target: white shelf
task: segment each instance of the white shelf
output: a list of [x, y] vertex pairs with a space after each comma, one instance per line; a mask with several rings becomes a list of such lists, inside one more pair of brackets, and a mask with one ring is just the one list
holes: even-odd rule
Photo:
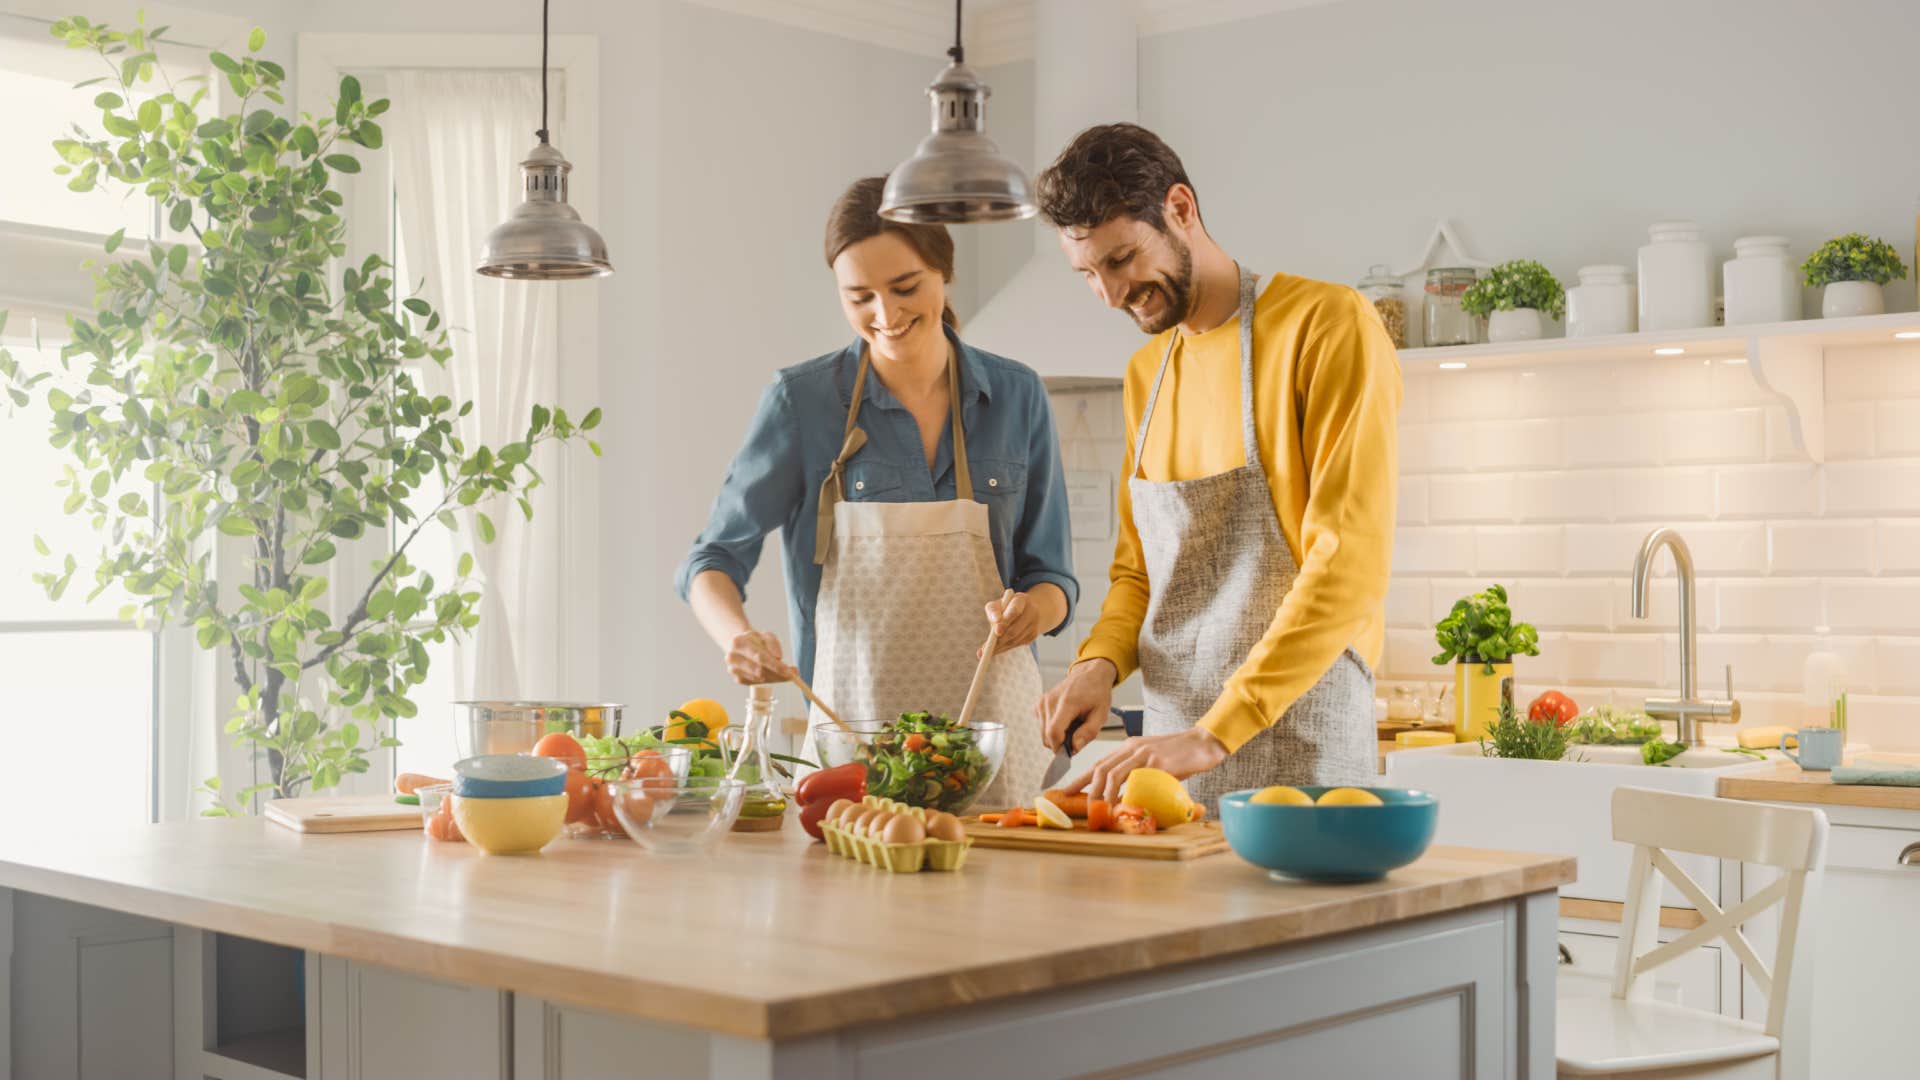
[[[1399, 356], [1403, 370], [1416, 371], [1460, 363], [1466, 371], [1529, 368], [1568, 363], [1588, 364], [1684, 356], [1691, 360], [1741, 357], [1758, 385], [1784, 404], [1796, 445], [1815, 463], [1824, 462], [1824, 364], [1827, 349], [1894, 345], [1911, 347], [1920, 355], [1920, 339], [1896, 339], [1896, 332], [1920, 333], [1920, 311], [1838, 319], [1807, 319], [1793, 322], [1732, 327], [1712, 327], [1662, 333], [1640, 333], [1584, 338], [1555, 338], [1508, 343], [1401, 350]], [[1677, 354], [1658, 350], [1681, 349]]]

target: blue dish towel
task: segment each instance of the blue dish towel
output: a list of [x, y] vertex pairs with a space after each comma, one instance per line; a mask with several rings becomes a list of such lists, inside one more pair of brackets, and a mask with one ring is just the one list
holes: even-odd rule
[[1895, 786], [1920, 787], [1920, 768], [1891, 762], [1863, 761], [1851, 767], [1838, 767], [1831, 771], [1831, 783], [1847, 785]]

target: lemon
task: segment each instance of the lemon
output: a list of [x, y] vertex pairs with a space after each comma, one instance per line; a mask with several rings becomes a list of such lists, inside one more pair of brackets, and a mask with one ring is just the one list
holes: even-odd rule
[[1154, 817], [1159, 828], [1165, 829], [1189, 822], [1194, 819], [1194, 805], [1186, 790], [1172, 774], [1158, 768], [1139, 768], [1130, 772], [1123, 788], [1121, 802], [1144, 810]]
[[1289, 786], [1269, 786], [1248, 799], [1251, 804], [1309, 806], [1314, 804], [1314, 800], [1308, 795], [1297, 788]]
[[1378, 796], [1362, 789], [1347, 787], [1341, 787], [1326, 791], [1318, 798], [1317, 805], [1322, 806], [1380, 806], [1385, 804]]
[[1035, 811], [1039, 827], [1044, 828], [1048, 827], [1069, 830], [1073, 828], [1072, 820], [1063, 809], [1041, 796], [1035, 800]]
[[[706, 729], [704, 736], [718, 745], [720, 730], [729, 724], [729, 716], [724, 706], [710, 699], [694, 699], [684, 703], [676, 711], [704, 725]], [[689, 737], [686, 723], [676, 718], [670, 717], [663, 737], [670, 741]]]

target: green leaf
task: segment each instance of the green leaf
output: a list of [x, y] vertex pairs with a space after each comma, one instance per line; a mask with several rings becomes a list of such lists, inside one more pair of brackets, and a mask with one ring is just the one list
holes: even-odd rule
[[137, 120], [140, 130], [146, 132], [153, 132], [160, 126], [162, 110], [159, 102], [153, 99], [149, 99], [141, 103], [137, 111]]
[[230, 514], [221, 518], [218, 527], [219, 531], [224, 534], [234, 536], [252, 537], [258, 535], [257, 526], [247, 518], [237, 515]]
[[329, 450], [338, 450], [342, 444], [341, 436], [333, 426], [325, 420], [315, 419], [308, 422], [306, 429], [308, 438], [315, 446]]
[[103, 109], [117, 109], [124, 105], [125, 101], [119, 94], [110, 92], [102, 92], [93, 99], [93, 104], [97, 107]]
[[[36, 534], [33, 537], [34, 546], [38, 554], [42, 556], [50, 556], [51, 552], [48, 546], [42, 537]], [[464, 556], [470, 562], [471, 556]]]
[[339, 100], [345, 103], [352, 104], [360, 101], [362, 96], [361, 86], [357, 78], [351, 75], [345, 75], [341, 80], [339, 90]]
[[117, 230], [108, 237], [105, 242], [104, 247], [106, 253], [111, 254], [119, 247], [124, 239], [125, 230], [124, 227]]
[[[471, 552], [462, 552], [457, 564], [457, 576], [465, 578], [471, 574], [474, 566], [474, 560]], [[42, 555], [47, 554], [42, 543]], [[38, 537], [35, 542], [39, 542]]]
[[579, 424], [581, 430], [591, 430], [599, 425], [603, 413], [599, 407], [593, 407], [585, 416]]
[[186, 244], [182, 243], [173, 245], [169, 251], [167, 259], [170, 271], [177, 275], [185, 271], [188, 260], [188, 250]]
[[338, 172], [350, 174], [358, 173], [361, 167], [357, 159], [345, 154], [329, 154], [322, 159], [327, 166]]
[[253, 27], [249, 35], [248, 42], [248, 48], [250, 52], [257, 52], [264, 46], [266, 39], [265, 31], [259, 27]]
[[240, 64], [232, 58], [220, 52], [215, 51], [209, 54], [209, 61], [219, 70], [228, 74], [237, 74], [242, 70]]
[[423, 299], [410, 297], [402, 301], [403, 306], [409, 311], [417, 315], [423, 316], [428, 315], [431, 310], [430, 305]]
[[190, 202], [183, 201], [175, 204], [169, 214], [168, 226], [175, 232], [185, 231], [190, 223], [193, 206]]
[[293, 145], [305, 156], [310, 157], [318, 153], [319, 145], [317, 138], [312, 128], [304, 125], [295, 129], [292, 135]]
[[306, 565], [316, 565], [324, 563], [333, 558], [336, 553], [335, 546], [329, 541], [323, 539], [315, 542], [307, 551], [302, 561]]
[[496, 537], [495, 527], [488, 514], [476, 512], [476, 522], [479, 535], [483, 542], [491, 544]]

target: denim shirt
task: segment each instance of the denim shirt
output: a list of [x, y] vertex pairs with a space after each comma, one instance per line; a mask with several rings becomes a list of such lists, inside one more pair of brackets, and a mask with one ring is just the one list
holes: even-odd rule
[[[732, 461], [706, 526], [677, 570], [676, 588], [684, 601], [694, 577], [705, 570], [722, 570], [744, 594], [768, 533], [781, 529], [793, 640], [789, 654], [804, 677], [811, 680], [815, 645], [814, 618], [822, 568], [814, 563], [816, 516], [821, 484], [840, 450], [862, 345], [858, 343], [781, 371], [762, 396], [743, 444]], [[989, 507], [990, 535], [1003, 584], [1024, 592], [1042, 581], [1056, 584], [1067, 596], [1069, 624], [1079, 588], [1073, 574], [1062, 464], [1050, 406], [1041, 378], [1023, 364], [964, 345], [946, 328], [958, 351], [962, 420], [975, 499]], [[858, 419], [869, 439], [845, 466], [846, 500], [912, 503], [956, 498], [951, 425], [944, 431], [930, 471], [916, 420], [870, 370]]]

